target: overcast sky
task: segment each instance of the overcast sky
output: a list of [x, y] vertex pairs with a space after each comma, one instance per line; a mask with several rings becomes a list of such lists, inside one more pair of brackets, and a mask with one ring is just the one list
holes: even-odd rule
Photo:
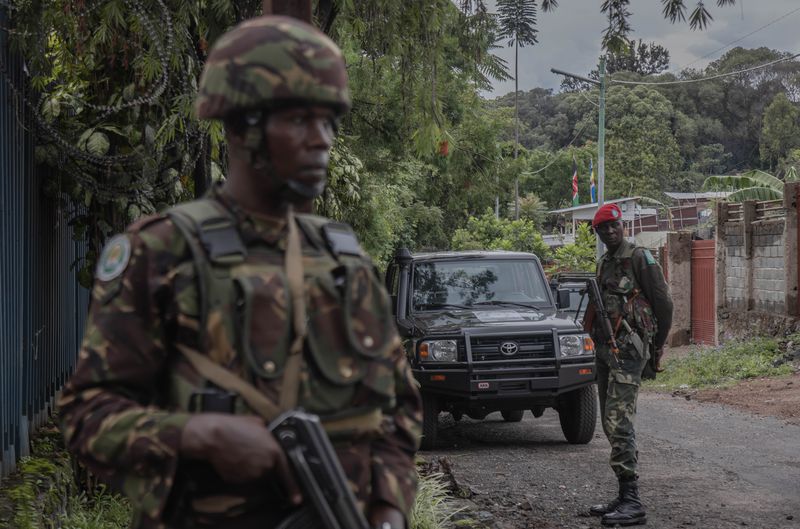
[[[800, 0], [737, 0], [735, 7], [718, 8], [715, 1], [706, 0], [706, 4], [714, 19], [709, 28], [704, 31], [691, 31], [686, 23], [672, 24], [661, 15], [662, 3], [658, 0], [632, 0], [630, 9], [633, 15], [630, 20], [632, 28], [631, 38], [655, 42], [669, 49], [671, 62], [670, 71], [677, 71], [695, 61], [690, 67], [701, 68], [719, 57], [732, 47], [754, 48], [763, 46], [783, 51], [800, 52]], [[595, 67], [600, 53], [600, 43], [607, 21], [600, 11], [600, 0], [560, 0], [558, 8], [554, 12], [538, 14], [538, 44], [519, 49], [519, 90], [528, 90], [535, 87], [558, 88], [561, 78], [550, 72], [551, 67], [586, 76]], [[703, 56], [795, 10], [797, 11], [735, 44], [701, 60]], [[514, 80], [495, 84], [493, 92], [482, 94], [486, 97], [493, 98], [514, 91]], [[496, 54], [506, 59], [513, 75], [514, 48], [496, 49]], [[697, 3], [693, 0], [688, 0], [686, 4], [689, 11]], [[489, 0], [490, 10], [495, 11], [495, 0]]]

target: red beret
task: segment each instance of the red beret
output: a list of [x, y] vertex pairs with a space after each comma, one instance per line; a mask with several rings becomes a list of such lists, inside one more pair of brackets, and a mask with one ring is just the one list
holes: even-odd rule
[[606, 204], [599, 208], [594, 217], [592, 223], [592, 227], [596, 228], [601, 224], [610, 221], [618, 221], [622, 219], [622, 214], [620, 208], [615, 204]]

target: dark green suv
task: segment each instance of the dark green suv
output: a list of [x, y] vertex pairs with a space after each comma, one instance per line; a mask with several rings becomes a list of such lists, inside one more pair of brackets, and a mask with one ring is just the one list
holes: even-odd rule
[[554, 297], [538, 258], [534, 254], [496, 251], [445, 252], [413, 254], [401, 248], [387, 270], [387, 287], [392, 297], [398, 327], [403, 338], [411, 365], [422, 392], [424, 408], [423, 449], [431, 449], [435, 443], [440, 412], [449, 412], [456, 421], [465, 415], [481, 421], [489, 412], [499, 411], [507, 422], [519, 422], [527, 409], [537, 418], [550, 406], [558, 411], [562, 430], [568, 442], [582, 444], [591, 440], [595, 431], [597, 400], [593, 385], [596, 374], [593, 342], [583, 331], [573, 312], [560, 311], [555, 298], [560, 297], [569, 305], [569, 295]]

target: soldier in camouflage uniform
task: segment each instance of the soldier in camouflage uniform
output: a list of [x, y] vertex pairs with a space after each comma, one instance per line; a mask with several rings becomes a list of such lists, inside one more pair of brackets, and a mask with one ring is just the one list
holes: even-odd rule
[[597, 344], [598, 388], [603, 429], [611, 445], [610, 463], [619, 483], [619, 496], [608, 503], [590, 507], [590, 514], [602, 517], [602, 524], [610, 526], [642, 524], [646, 522], [645, 510], [639, 498], [637, 467], [638, 452], [635, 439], [634, 424], [638, 392], [642, 378], [655, 378], [672, 318], [672, 301], [661, 268], [647, 249], [636, 247], [625, 240], [621, 211], [614, 203], [600, 207], [593, 220], [593, 228], [608, 249], [598, 265], [597, 279], [601, 294], [612, 323], [619, 351], [615, 353], [603, 335], [599, 321], [595, 321], [592, 334]]
[[307, 213], [323, 189], [337, 121], [350, 107], [343, 53], [325, 35], [305, 23], [285, 17], [263, 17], [244, 22], [219, 39], [210, 54], [201, 81], [196, 108], [200, 118], [224, 120], [229, 148], [229, 176], [205, 198], [175, 207], [163, 214], [141, 219], [109, 242], [99, 260], [89, 320], [77, 368], [59, 400], [67, 447], [94, 473], [129, 497], [135, 509], [133, 528], [200, 527], [238, 529], [274, 527], [303, 500], [285, 456], [264, 422], [280, 411], [300, 407], [321, 417], [358, 501], [371, 525], [384, 529], [405, 527], [417, 488], [413, 457], [420, 439], [421, 402], [392, 319], [388, 296], [349, 227]]

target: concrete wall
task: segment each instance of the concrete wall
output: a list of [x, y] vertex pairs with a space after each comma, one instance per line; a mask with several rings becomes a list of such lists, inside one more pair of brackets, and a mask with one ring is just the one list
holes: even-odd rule
[[797, 198], [800, 191], [800, 183], [785, 184], [783, 201], [766, 203], [746, 202], [742, 206], [722, 203], [717, 206], [717, 302], [720, 340], [755, 334], [773, 334], [787, 332], [799, 327], [798, 322], [798, 210]]
[[746, 290], [746, 280], [748, 273], [748, 259], [745, 253], [743, 226], [742, 222], [731, 222], [719, 227], [721, 234], [717, 239], [718, 247], [722, 247], [724, 254], [724, 264], [722, 276], [724, 280], [725, 305], [734, 310], [747, 310], [748, 297]]
[[784, 219], [759, 221], [753, 223], [753, 249], [752, 266], [753, 282], [752, 297], [754, 310], [781, 314], [785, 313], [785, 301], [786, 271], [784, 267], [784, 253], [783, 236], [785, 223]]
[[673, 301], [674, 310], [671, 330], [667, 340], [668, 345], [673, 347], [690, 343], [691, 333], [691, 253], [692, 235], [690, 231], [668, 233], [666, 246], [668, 275], [667, 280]]

